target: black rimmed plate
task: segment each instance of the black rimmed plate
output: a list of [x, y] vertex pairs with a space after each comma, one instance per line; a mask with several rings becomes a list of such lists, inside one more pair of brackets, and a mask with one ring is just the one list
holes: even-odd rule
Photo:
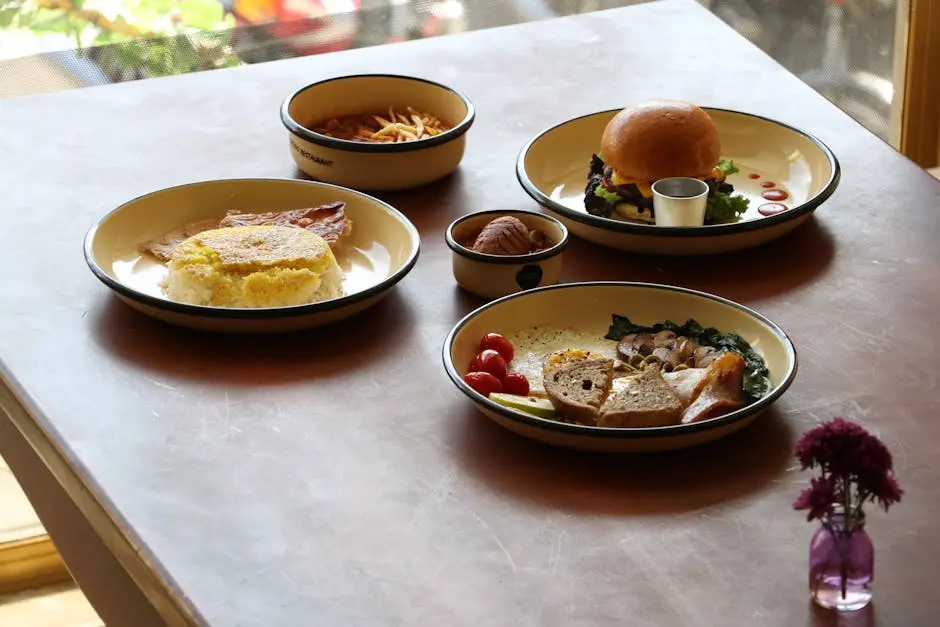
[[563, 222], [574, 235], [598, 244], [631, 252], [676, 256], [708, 255], [746, 249], [786, 235], [810, 217], [815, 209], [833, 194], [840, 180], [840, 165], [831, 150], [817, 138], [783, 123], [752, 114], [716, 108], [705, 108], [719, 129], [723, 158], [732, 159], [740, 171], [728, 178], [736, 192], [751, 199], [748, 211], [735, 223], [694, 227], [667, 227], [629, 222], [590, 215], [584, 207], [584, 195], [592, 155], [600, 150], [600, 142], [605, 126], [620, 109], [585, 115], [554, 126], [542, 132], [524, 146], [517, 160], [517, 177], [524, 190], [538, 203]]
[[[139, 311], [170, 323], [208, 331], [246, 333], [277, 333], [322, 326], [353, 316], [379, 302], [414, 266], [419, 255], [420, 239], [417, 229], [405, 216], [386, 203], [360, 192], [324, 183], [284, 179], [232, 179], [207, 181], [171, 187], [136, 198], [111, 211], [92, 226], [85, 237], [84, 254], [91, 271], [122, 300]], [[270, 308], [227, 308], [193, 305], [169, 300], [160, 286], [168, 270], [158, 259], [140, 251], [141, 245], [191, 223], [222, 216], [232, 209], [255, 212], [297, 209], [323, 205], [336, 201], [344, 202], [347, 217], [352, 221], [352, 231], [334, 252], [344, 276], [344, 296], [308, 305]]]
[[[461, 320], [448, 335], [443, 348], [444, 367], [451, 380], [487, 417], [515, 433], [553, 445], [591, 451], [625, 453], [652, 452], [687, 448], [722, 438], [750, 424], [783, 395], [795, 378], [797, 371], [797, 353], [786, 333], [775, 323], [749, 308], [714, 295], [677, 287], [642, 283], [614, 282], [592, 282], [549, 286], [508, 296], [484, 305]], [[712, 326], [724, 333], [736, 333], [746, 340], [763, 358], [769, 370], [771, 390], [758, 401], [726, 415], [697, 423], [651, 428], [608, 428], [571, 424], [543, 418], [510, 409], [494, 402], [473, 390], [463, 379], [471, 360], [478, 351], [481, 338], [488, 333], [499, 333], [509, 337], [536, 327], [569, 328], [583, 334], [582, 348], [599, 344], [608, 330], [613, 314], [625, 315], [638, 324], [653, 324], [669, 320], [681, 323], [691, 318], [706, 326]]]

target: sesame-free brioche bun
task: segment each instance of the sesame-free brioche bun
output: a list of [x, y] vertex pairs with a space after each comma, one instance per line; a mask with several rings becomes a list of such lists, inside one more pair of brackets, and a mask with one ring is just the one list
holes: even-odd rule
[[675, 100], [660, 99], [642, 102], [623, 109], [606, 126], [601, 143], [603, 158], [624, 180], [651, 182], [668, 177], [707, 177], [718, 163], [720, 155], [720, 141], [715, 123], [705, 111], [692, 104]]

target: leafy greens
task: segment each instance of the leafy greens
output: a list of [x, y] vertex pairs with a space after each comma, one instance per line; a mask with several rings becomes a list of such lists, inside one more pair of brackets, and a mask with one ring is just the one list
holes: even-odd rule
[[609, 191], [599, 184], [594, 191], [594, 194], [610, 203], [615, 204], [620, 203], [623, 199], [623, 197]]
[[716, 192], [708, 197], [706, 208], [706, 222], [714, 224], [735, 222], [741, 214], [745, 212], [749, 205], [749, 200], [743, 196], [731, 195], [721, 192]]
[[717, 167], [722, 170], [725, 176], [726, 177], [736, 173], [741, 172], [740, 171], [731, 159], [720, 159]]
[[[705, 224], [721, 224], [735, 222], [747, 209], [749, 205], [749, 200], [742, 196], [725, 193], [713, 187], [707, 201], [705, 220]], [[593, 194], [605, 202], [607, 206], [603, 215], [609, 216], [614, 206], [624, 201], [624, 197], [609, 191], [598, 180], [593, 189]], [[739, 172], [739, 168], [729, 159], [720, 159], [717, 166], [726, 177]], [[603, 155], [599, 152], [596, 156], [603, 161]]]
[[606, 338], [619, 342], [626, 335], [638, 333], [657, 333], [664, 330], [673, 331], [678, 336], [684, 336], [701, 345], [734, 352], [742, 356], [745, 361], [745, 367], [742, 384], [742, 388], [752, 402], [758, 400], [767, 394], [771, 388], [768, 369], [763, 359], [743, 338], [733, 333], [723, 334], [713, 327], [706, 328], [691, 318], [681, 325], [668, 321], [651, 326], [637, 325], [624, 316], [614, 314]]

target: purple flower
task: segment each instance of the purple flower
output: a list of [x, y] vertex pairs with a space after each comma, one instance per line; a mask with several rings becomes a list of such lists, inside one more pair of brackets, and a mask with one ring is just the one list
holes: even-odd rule
[[831, 477], [814, 477], [811, 481], [811, 485], [802, 491], [792, 506], [797, 510], [808, 510], [807, 521], [824, 518], [832, 514], [833, 505], [836, 500], [836, 486]]
[[795, 449], [795, 455], [800, 462], [802, 469], [820, 469], [820, 476], [812, 479], [811, 485], [800, 494], [793, 507], [798, 510], [808, 510], [808, 520], [830, 516], [836, 503], [845, 508], [848, 515], [859, 515], [863, 504], [869, 500], [876, 502], [887, 511], [891, 505], [900, 501], [903, 494], [893, 474], [893, 459], [886, 446], [876, 437], [854, 422], [837, 417], [808, 431], [799, 440]]
[[893, 475], [884, 475], [878, 484], [872, 485], [869, 491], [873, 499], [886, 511], [894, 504], [900, 501], [904, 492], [899, 486]]
[[[857, 424], [838, 417], [808, 431], [802, 436], [797, 444], [795, 453], [802, 465], [802, 469], [821, 467], [828, 472], [841, 475], [854, 474], [863, 464], [860, 459], [865, 451], [869, 449], [876, 450], [879, 445], [887, 456], [888, 470], [891, 464], [891, 456], [880, 442]], [[876, 456], [871, 459], [874, 464], [885, 464], [884, 456]]]

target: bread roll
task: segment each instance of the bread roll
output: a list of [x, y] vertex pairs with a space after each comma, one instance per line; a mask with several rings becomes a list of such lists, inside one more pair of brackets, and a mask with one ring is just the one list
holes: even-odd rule
[[699, 178], [709, 176], [720, 159], [720, 141], [716, 125], [709, 115], [699, 107], [685, 102], [661, 99], [644, 102], [622, 109], [606, 126], [601, 143], [603, 159], [624, 180], [650, 183], [666, 177], [684, 177]]

